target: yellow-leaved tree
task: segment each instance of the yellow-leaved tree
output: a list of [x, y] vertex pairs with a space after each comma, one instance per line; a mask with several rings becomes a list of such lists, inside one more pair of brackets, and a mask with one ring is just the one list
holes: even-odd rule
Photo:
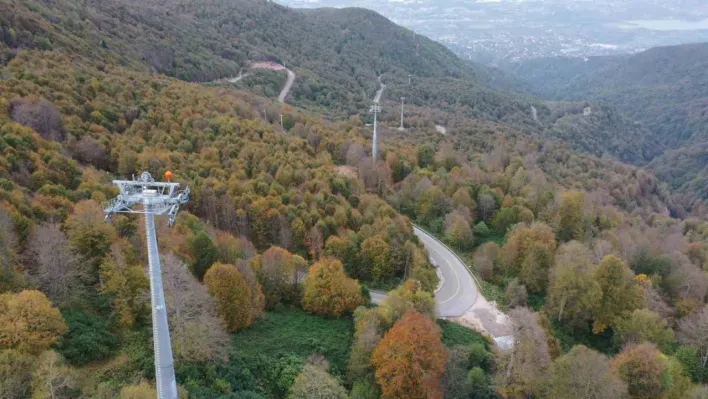
[[626, 266], [622, 260], [612, 255], [607, 255], [594, 270], [593, 277], [599, 286], [602, 294], [595, 307], [594, 314], [593, 332], [597, 334], [601, 333], [609, 327], [613, 327], [617, 320], [623, 317], [627, 317], [636, 309], [640, 307], [642, 298], [642, 291], [638, 284], [632, 271]]
[[562, 195], [559, 213], [560, 215], [560, 224], [558, 233], [558, 237], [561, 241], [580, 240], [585, 236], [585, 230], [583, 222], [584, 214], [584, 195], [581, 191], [572, 190], [563, 193]]
[[303, 307], [306, 311], [323, 315], [339, 317], [354, 310], [363, 303], [359, 282], [346, 276], [342, 263], [334, 258], [323, 258], [311, 267], [305, 283], [303, 301]]
[[130, 244], [124, 239], [113, 245], [112, 253], [106, 256], [99, 267], [100, 283], [99, 292], [106, 295], [110, 298], [112, 308], [116, 314], [118, 326], [126, 330], [131, 329], [139, 315], [145, 315], [149, 309], [146, 299], [146, 294], [149, 289], [149, 281], [142, 267], [127, 249]]
[[0, 349], [14, 349], [25, 353], [38, 354], [47, 349], [56, 342], [59, 337], [66, 333], [67, 327], [61, 314], [58, 309], [54, 308], [46, 296], [38, 290], [26, 290], [16, 294], [6, 294], [0, 295]]
[[219, 314], [226, 324], [227, 328], [230, 332], [235, 332], [252, 324], [254, 320], [251, 299], [251, 291], [248, 284], [243, 276], [234, 265], [218, 263], [211, 266], [204, 276], [204, 282], [210, 294], [217, 299]]

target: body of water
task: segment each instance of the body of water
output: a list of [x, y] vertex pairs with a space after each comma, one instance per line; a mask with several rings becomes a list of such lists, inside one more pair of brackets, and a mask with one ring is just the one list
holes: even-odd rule
[[643, 28], [644, 29], [659, 31], [675, 31], [708, 30], [708, 19], [700, 21], [687, 21], [667, 19], [668, 20], [639, 20], [627, 21], [621, 24], [621, 27], [629, 29]]

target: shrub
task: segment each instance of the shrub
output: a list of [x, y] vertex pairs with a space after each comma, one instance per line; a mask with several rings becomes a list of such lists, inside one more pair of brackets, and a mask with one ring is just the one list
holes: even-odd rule
[[109, 321], [79, 310], [69, 310], [64, 312], [64, 317], [68, 327], [68, 333], [61, 339], [57, 349], [67, 360], [70, 364], [81, 365], [93, 361], [105, 359], [111, 355], [118, 345], [118, 341], [116, 337], [110, 330]]

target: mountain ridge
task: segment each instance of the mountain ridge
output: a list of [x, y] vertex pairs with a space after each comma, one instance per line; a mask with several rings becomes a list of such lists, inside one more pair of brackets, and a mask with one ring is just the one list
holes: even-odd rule
[[686, 204], [691, 204], [698, 198], [708, 198], [708, 192], [702, 189], [707, 171], [702, 154], [708, 141], [708, 76], [708, 42], [653, 48], [637, 54], [583, 59], [562, 58], [537, 60], [507, 66], [507, 70], [517, 73], [535, 85], [535, 94], [558, 100], [582, 99], [598, 101], [610, 104], [629, 118], [640, 131], [639, 135], [655, 145], [644, 160], [654, 172], [682, 195]]

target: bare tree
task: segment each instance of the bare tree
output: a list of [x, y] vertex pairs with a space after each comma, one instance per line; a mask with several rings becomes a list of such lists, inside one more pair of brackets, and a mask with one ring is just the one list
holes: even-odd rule
[[82, 288], [80, 266], [80, 258], [72, 249], [66, 235], [60, 228], [58, 224], [44, 224], [35, 228], [30, 237], [30, 246], [28, 252], [28, 262], [32, 265], [29, 269], [30, 278], [37, 283], [44, 293], [56, 304], [61, 306], [66, 304], [78, 295]]
[[278, 234], [277, 238], [279, 246], [287, 249], [291, 248], [292, 244], [292, 235], [290, 225], [286, 216], [280, 215], [278, 218], [278, 229], [277, 227]]
[[0, 293], [11, 289], [15, 281], [15, 275], [14, 271], [17, 261], [18, 238], [15, 232], [15, 227], [13, 219], [10, 215], [4, 208], [0, 206]]
[[70, 397], [68, 393], [78, 385], [72, 369], [65, 364], [63, 358], [56, 352], [51, 350], [42, 353], [38, 358], [36, 367], [33, 376], [32, 385], [33, 397], [53, 398], [51, 399]]
[[606, 256], [614, 253], [611, 243], [607, 240], [599, 239], [593, 243], [591, 253], [591, 259], [594, 264], [597, 264]]
[[248, 261], [242, 260], [234, 264], [246, 281], [249, 286], [251, 294], [251, 302], [252, 314], [254, 318], [260, 318], [263, 314], [265, 310], [265, 297], [262, 291], [262, 289], [256, 275]]
[[703, 385], [699, 385], [697, 386], [696, 386], [688, 392], [686, 394], [686, 399], [703, 399], [708, 398], [708, 386]]
[[647, 309], [654, 311], [668, 321], [670, 321], [674, 318], [675, 311], [664, 299], [661, 295], [655, 288], [650, 285], [643, 285], [642, 287], [643, 291], [644, 303]]
[[472, 385], [468, 383], [467, 378], [470, 350], [467, 346], [458, 345], [450, 348], [448, 361], [445, 367], [445, 372], [441, 381], [444, 392], [444, 397], [449, 399], [468, 398], [473, 390]]
[[484, 194], [479, 195], [478, 200], [478, 211], [481, 218], [486, 221], [491, 218], [496, 208], [496, 202], [493, 197], [489, 194], [484, 193]]
[[354, 143], [349, 146], [346, 155], [346, 161], [347, 165], [352, 166], [357, 166], [364, 156], [364, 148], [362, 144], [358, 143]]
[[556, 360], [551, 369], [549, 391], [546, 397], [553, 399], [575, 398], [580, 399], [609, 399], [626, 397], [627, 391], [627, 385], [622, 381], [617, 372], [610, 364], [609, 360], [606, 356], [579, 344], [573, 347], [570, 352]]
[[5, 271], [9, 271], [15, 266], [18, 241], [15, 231], [15, 226], [11, 216], [3, 207], [0, 207], [0, 267]]
[[679, 341], [684, 344], [695, 346], [699, 351], [701, 362], [704, 368], [708, 366], [708, 304], [702, 310], [681, 320], [678, 325], [678, 335]]
[[104, 169], [108, 167], [108, 157], [104, 146], [97, 140], [85, 134], [80, 140], [72, 143], [70, 147], [74, 157], [82, 163], [91, 164], [100, 169]]
[[233, 199], [229, 194], [223, 194], [219, 199], [219, 203], [220, 215], [219, 219], [221, 223], [219, 227], [220, 229], [233, 232], [237, 230], [238, 218], [234, 204]]
[[373, 165], [370, 158], [365, 158], [358, 164], [358, 174], [365, 184], [367, 190], [379, 193], [383, 193], [385, 189], [391, 186], [393, 182], [391, 170], [385, 162], [377, 162]]
[[33, 129], [39, 133], [43, 138], [58, 141], [63, 141], [67, 138], [62, 125], [62, 117], [59, 111], [48, 101], [44, 99], [39, 99], [23, 98], [21, 99], [13, 100], [10, 105], [10, 115], [13, 121]]
[[484, 244], [475, 252], [473, 266], [476, 272], [485, 280], [489, 280], [493, 278], [495, 274], [495, 268], [499, 258], [501, 249], [500, 250], [499, 245], [494, 242], [489, 242]]
[[514, 278], [507, 286], [504, 293], [504, 301], [509, 308], [511, 308], [527, 306], [528, 299], [528, 295], [526, 287], [520, 283], [518, 278]]
[[705, 297], [708, 292], [708, 278], [704, 272], [691, 262], [689, 258], [678, 252], [674, 252], [671, 256], [673, 262], [673, 266], [669, 278], [669, 289], [673, 294], [685, 299], [691, 299], [699, 303], [703, 303]]
[[201, 200], [199, 204], [204, 215], [213, 225], [219, 227], [223, 227], [221, 223], [220, 224], [219, 200], [211, 187], [207, 187], [202, 190]]
[[547, 334], [539, 324], [538, 315], [525, 308], [516, 308], [509, 313], [514, 322], [514, 348], [508, 353], [502, 353], [499, 357], [499, 369], [496, 379], [499, 387], [526, 394], [528, 396], [536, 396], [542, 388], [546, 372], [551, 364], [551, 359], [547, 342]]
[[230, 340], [223, 323], [218, 317], [214, 300], [208, 293], [206, 288], [190, 273], [186, 265], [171, 252], [163, 258], [163, 281], [173, 349], [177, 359], [189, 362], [226, 362], [228, 358]]

